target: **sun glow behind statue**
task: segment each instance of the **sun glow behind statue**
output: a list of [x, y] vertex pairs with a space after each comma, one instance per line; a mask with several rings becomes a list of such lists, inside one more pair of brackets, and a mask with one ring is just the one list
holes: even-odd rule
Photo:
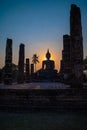
[[[56, 52], [51, 49], [50, 50], [51, 56], [50, 60], [53, 60], [55, 63], [55, 69], [59, 70], [61, 57], [60, 55], [56, 54]], [[37, 70], [42, 68], [42, 61], [47, 60], [46, 57], [46, 53], [47, 49], [46, 48], [45, 52], [41, 53], [39, 56], [39, 63], [37, 65]]]

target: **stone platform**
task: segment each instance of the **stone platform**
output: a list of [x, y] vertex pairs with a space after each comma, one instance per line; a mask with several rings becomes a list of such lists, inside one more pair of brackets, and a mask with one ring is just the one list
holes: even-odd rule
[[[20, 84], [7, 86], [3, 86], [3, 84], [0, 85], [0, 110], [3, 111], [15, 111], [19, 112], [24, 111], [43, 111], [47, 110], [48, 111], [62, 111], [66, 110], [71, 111], [75, 110], [76, 111], [81, 110], [81, 111], [85, 110], [86, 112], [87, 108], [87, 89], [85, 88], [79, 89], [71, 88], [68, 86], [67, 86], [63, 88], [63, 86], [60, 88], [56, 86], [57, 85], [61, 85], [60, 86], [62, 85], [57, 83], [31, 83], [29, 84]], [[44, 84], [46, 84], [45, 88], [43, 89], [42, 89]], [[54, 89], [51, 87], [55, 84], [55, 89]], [[42, 86], [34, 86], [38, 84]], [[47, 87], [48, 85], [48, 89]], [[13, 87], [14, 86], [16, 87]], [[31, 89], [32, 88], [34, 89]]]

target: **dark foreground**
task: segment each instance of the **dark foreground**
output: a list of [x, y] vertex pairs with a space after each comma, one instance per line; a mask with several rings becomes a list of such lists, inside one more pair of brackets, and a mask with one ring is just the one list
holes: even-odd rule
[[0, 113], [0, 130], [87, 130], [87, 113], [83, 112], [35, 112], [29, 113], [31, 112], [25, 113], [10, 113], [4, 112], [6, 113], [1, 112], [3, 113]]
[[48, 89], [50, 90], [44, 89], [36, 89], [38, 90], [32, 89], [0, 89], [0, 130], [87, 130], [87, 89], [85, 88], [83, 89]]
[[38, 90], [32, 89], [0, 89], [0, 111], [13, 112], [39, 112], [37, 111], [45, 112], [54, 111], [52, 112], [65, 111], [87, 111], [87, 90], [86, 88], [82, 89], [73, 89], [67, 88], [69, 89], [43, 89], [36, 89]]

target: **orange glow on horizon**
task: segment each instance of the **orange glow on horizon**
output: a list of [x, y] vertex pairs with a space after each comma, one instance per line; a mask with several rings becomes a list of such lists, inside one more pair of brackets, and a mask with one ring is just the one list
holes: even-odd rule
[[[30, 47], [25, 48], [25, 59], [28, 58], [30, 59], [30, 65], [32, 62], [32, 58], [33, 54], [37, 54], [38, 57], [39, 55], [38, 61], [39, 59], [39, 63], [36, 64], [36, 70], [38, 70], [42, 68], [42, 61], [46, 60], [46, 58], [47, 48], [49, 48], [49, 53], [50, 51], [51, 56], [50, 60], [54, 60], [55, 64], [55, 70], [56, 68], [59, 72], [60, 66], [61, 54], [58, 49], [57, 51], [57, 48], [53, 48], [53, 47], [52, 45], [51, 50], [49, 47], [46, 47], [42, 46], [44, 47], [38, 46], [38, 48], [34, 47], [31, 47], [33, 48], [33, 52], [31, 48], [29, 49], [26, 49]], [[19, 51], [18, 48], [14, 51], [14, 49], [13, 47], [13, 51], [12, 62], [17, 65], [18, 65], [19, 54], [18, 51]], [[0, 68], [2, 68], [4, 66], [5, 62], [5, 53], [1, 55], [0, 54], [1, 59], [0, 57], [1, 61], [0, 64]], [[3, 51], [5, 52], [5, 50]], [[26, 63], [26, 60], [25, 61]]]

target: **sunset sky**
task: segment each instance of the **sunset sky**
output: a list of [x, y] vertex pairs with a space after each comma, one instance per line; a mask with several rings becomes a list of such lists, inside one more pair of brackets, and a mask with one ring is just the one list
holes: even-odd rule
[[52, 59], [55, 60], [56, 65], [56, 69], [60, 70], [59, 69], [61, 56], [62, 55], [63, 41], [63, 35], [65, 34], [69, 34], [70, 30], [69, 20], [70, 14], [70, 5], [73, 3], [80, 7], [81, 11], [82, 19], [82, 28], [83, 36], [84, 54], [84, 58], [87, 54], [87, 5], [87, 0], [0, 0], [0, 67], [1, 69], [3, 65], [4, 67], [5, 57], [6, 38], [11, 38], [13, 41], [13, 63], [18, 64], [18, 54], [20, 42], [25, 44], [25, 58], [29, 58], [31, 62], [32, 60], [32, 55], [36, 53], [39, 57], [40, 64], [37, 64], [37, 69], [42, 67], [41, 66], [42, 60], [44, 60], [48, 47], [50, 51], [52, 56], [51, 60]]

